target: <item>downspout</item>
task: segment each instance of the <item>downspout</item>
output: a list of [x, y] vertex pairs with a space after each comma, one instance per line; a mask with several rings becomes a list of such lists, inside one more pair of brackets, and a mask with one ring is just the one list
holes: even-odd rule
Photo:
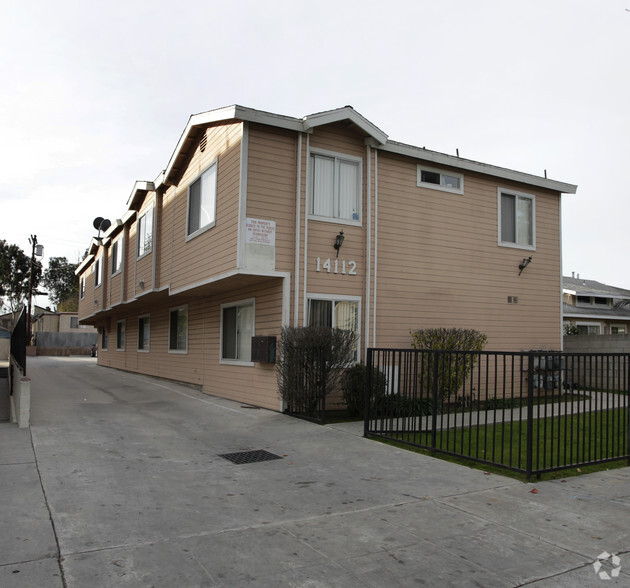
[[374, 149], [374, 198], [375, 202], [374, 215], [374, 275], [373, 298], [373, 311], [372, 315], [373, 319], [372, 338], [372, 347], [376, 347], [376, 320], [377, 298], [377, 280], [378, 258], [378, 150]]
[[300, 258], [299, 254], [300, 250], [301, 226], [301, 184], [302, 138], [302, 133], [298, 133], [297, 175], [296, 190], [296, 222], [295, 245], [295, 278], [294, 282], [295, 286], [294, 314], [293, 323], [296, 328], [298, 326], [299, 316], [299, 294], [300, 272]]
[[158, 195], [155, 191], [154, 198], [154, 209], [153, 228], [154, 226], [153, 235], [153, 244], [152, 267], [152, 291], [155, 291], [156, 285], [156, 275], [157, 259], [158, 249], [157, 244], [159, 235], [160, 227], [159, 219], [161, 218], [161, 212], [158, 208]]
[[366, 226], [367, 230], [366, 241], [366, 292], [365, 315], [365, 348], [364, 361], [367, 361], [367, 350], [369, 346], [370, 324], [370, 305], [371, 259], [371, 227], [372, 219], [371, 196], [371, 149], [369, 143], [366, 147], [367, 171], [367, 221]]
[[239, 204], [239, 217], [237, 231], [237, 272], [243, 268], [244, 254], [244, 249], [242, 239], [244, 239], [247, 208], [247, 190], [248, 168], [248, 124], [245, 120], [242, 124], [242, 132], [240, 158]]
[[310, 136], [307, 135], [306, 152], [307, 161], [306, 170], [306, 203], [304, 213], [304, 265], [303, 298], [303, 326], [307, 326], [307, 314], [308, 310], [307, 297], [308, 250], [308, 213], [310, 193], [310, 157], [309, 153], [310, 145]]

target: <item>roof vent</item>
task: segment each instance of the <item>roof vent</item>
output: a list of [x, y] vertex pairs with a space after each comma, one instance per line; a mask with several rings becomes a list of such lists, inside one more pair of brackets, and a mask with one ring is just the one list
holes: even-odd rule
[[200, 141], [199, 147], [201, 152], [204, 152], [207, 146], [207, 131], [206, 131]]

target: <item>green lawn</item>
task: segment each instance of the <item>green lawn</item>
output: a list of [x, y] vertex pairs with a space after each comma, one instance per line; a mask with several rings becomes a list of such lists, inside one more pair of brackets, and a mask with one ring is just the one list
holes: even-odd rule
[[[576, 467], [586, 462], [620, 459], [628, 453], [628, 413], [627, 408], [534, 420], [532, 424], [532, 471], [571, 466]], [[466, 458], [497, 464], [504, 467], [520, 470], [527, 470], [527, 421], [515, 421], [468, 428], [464, 427], [436, 433], [434, 447], [431, 433], [398, 433], [390, 439], [454, 454]]]

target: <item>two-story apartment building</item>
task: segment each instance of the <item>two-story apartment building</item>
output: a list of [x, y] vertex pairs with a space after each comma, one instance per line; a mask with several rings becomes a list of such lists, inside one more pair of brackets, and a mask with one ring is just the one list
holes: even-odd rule
[[604, 335], [628, 335], [630, 326], [630, 291], [593, 280], [587, 280], [574, 275], [563, 277], [563, 314], [565, 326], [576, 327], [579, 334]]
[[100, 334], [99, 364], [196, 384], [208, 393], [272, 409], [281, 409], [273, 363], [252, 362], [251, 336], [279, 336], [282, 325], [324, 325], [354, 329], [358, 335], [358, 358], [364, 358], [368, 347], [410, 347], [410, 329], [453, 326], [478, 329], [488, 336], [488, 350], [560, 349], [562, 345], [560, 195], [577, 191], [572, 185], [391, 141], [385, 133], [350, 107], [295, 118], [235, 106], [192, 115], [166, 167], [154, 181], [136, 182], [124, 213], [93, 245], [77, 270], [80, 280], [80, 320], [98, 327]]

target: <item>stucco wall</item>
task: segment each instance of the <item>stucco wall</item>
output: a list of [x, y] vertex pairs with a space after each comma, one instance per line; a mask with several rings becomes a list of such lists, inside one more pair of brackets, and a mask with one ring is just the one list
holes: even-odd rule
[[630, 353], [630, 335], [572, 335], [564, 337], [564, 351], [570, 353]]

